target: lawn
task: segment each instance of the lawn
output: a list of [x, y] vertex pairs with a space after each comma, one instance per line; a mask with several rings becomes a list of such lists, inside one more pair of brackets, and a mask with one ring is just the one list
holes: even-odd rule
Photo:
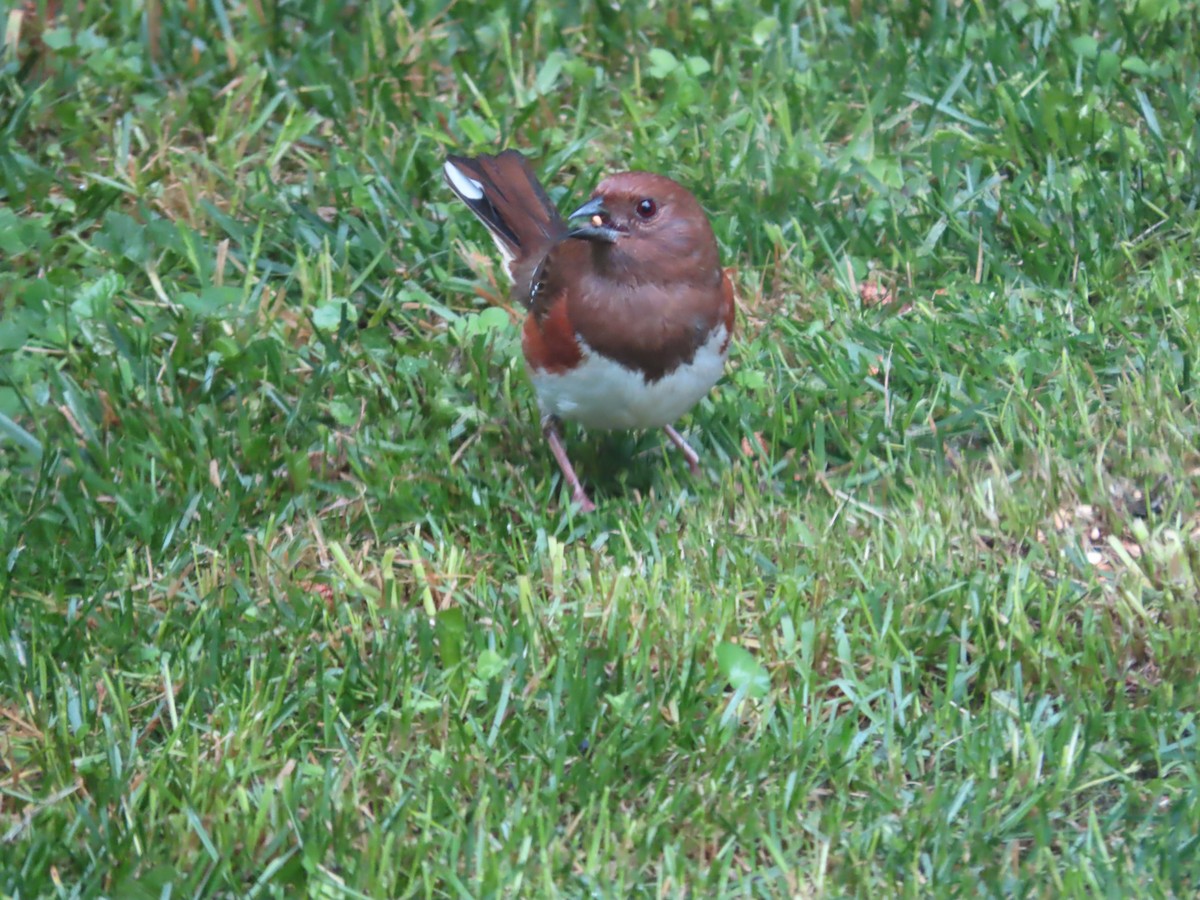
[[[1191, 0], [953, 2], [603, 3], [260, 0], [30, 0], [7, 14], [0, 58], [0, 897], [917, 896], [1188, 897], [1200, 892], [1200, 8]], [[739, 291], [738, 330], [726, 378], [680, 425], [703, 459], [698, 479], [661, 434], [567, 432], [566, 443], [598, 512], [577, 513], [541, 434], [519, 351], [519, 324], [486, 232], [440, 179], [446, 152], [527, 151], [560, 209], [581, 203], [604, 173], [635, 167], [673, 175], [701, 198]]]

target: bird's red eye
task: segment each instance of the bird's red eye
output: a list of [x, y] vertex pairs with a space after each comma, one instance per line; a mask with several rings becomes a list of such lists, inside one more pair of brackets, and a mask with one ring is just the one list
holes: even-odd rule
[[657, 211], [657, 206], [654, 199], [646, 198], [639, 201], [636, 207], [637, 214], [643, 219], [647, 220], [653, 218]]

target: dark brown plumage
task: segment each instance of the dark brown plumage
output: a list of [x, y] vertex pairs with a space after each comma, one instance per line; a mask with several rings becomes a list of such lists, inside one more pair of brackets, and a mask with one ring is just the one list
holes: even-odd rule
[[565, 221], [554, 208], [522, 155], [510, 150], [495, 156], [449, 157], [444, 169], [450, 187], [486, 225], [504, 256], [513, 281], [513, 300], [531, 310], [522, 331], [522, 348], [543, 415], [543, 429], [577, 501], [586, 509], [593, 508], [562, 448], [558, 419], [571, 419], [593, 428], [663, 427], [697, 472], [699, 459], [671, 424], [705, 394], [721, 375], [734, 327], [734, 299], [731, 281], [720, 265], [716, 242], [706, 215], [690, 192], [669, 178], [645, 172], [628, 172], [610, 176], [599, 185], [591, 198]]

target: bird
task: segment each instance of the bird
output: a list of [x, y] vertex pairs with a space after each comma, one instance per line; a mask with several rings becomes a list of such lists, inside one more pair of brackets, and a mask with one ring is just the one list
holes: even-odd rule
[[691, 192], [668, 176], [642, 171], [625, 171], [603, 178], [587, 201], [563, 218], [522, 153], [511, 149], [472, 157], [447, 154], [442, 171], [450, 189], [486, 227], [499, 250], [512, 283], [511, 296], [527, 313], [522, 328], [521, 348], [541, 414], [541, 429], [578, 507], [586, 513], [596, 509], [570, 463], [562, 438], [562, 421], [573, 421], [588, 429], [662, 429], [686, 459], [694, 476], [699, 473], [699, 456], [672, 425], [710, 391], [724, 372], [735, 324], [734, 289], [728, 272], [721, 266], [717, 243], [707, 215]]

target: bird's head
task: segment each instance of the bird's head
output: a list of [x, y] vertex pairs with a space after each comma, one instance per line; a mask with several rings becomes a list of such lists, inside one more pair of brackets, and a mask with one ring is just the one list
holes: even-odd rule
[[645, 172], [625, 172], [608, 177], [598, 186], [591, 199], [567, 218], [575, 224], [568, 233], [569, 237], [594, 242], [597, 255], [612, 265], [634, 270], [636, 276], [649, 279], [648, 273], [658, 269], [675, 270], [680, 263], [710, 270], [717, 265], [717, 248], [710, 224], [703, 210], [690, 192], [670, 178]]

